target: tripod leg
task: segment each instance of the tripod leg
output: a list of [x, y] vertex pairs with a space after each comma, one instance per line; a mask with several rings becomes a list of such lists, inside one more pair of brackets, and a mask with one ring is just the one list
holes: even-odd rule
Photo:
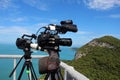
[[32, 76], [35, 80], [37, 80], [37, 77], [35, 71], [33, 67], [32, 62], [30, 62], [30, 68]]
[[55, 77], [55, 73], [53, 73], [55, 72], [51, 73], [51, 80], [56, 80]]
[[58, 80], [60, 80], [60, 77], [59, 72], [56, 72], [56, 74], [58, 78]]
[[28, 75], [28, 80], [31, 80], [29, 73]]
[[31, 67], [29, 67], [30, 69], [31, 74], [29, 75], [32, 75], [28, 77], [30, 78], [32, 78], [30, 79], [35, 80], [35, 78]]
[[48, 80], [48, 79], [50, 75], [50, 73], [47, 73], [44, 79], [44, 80]]
[[26, 73], [28, 74], [28, 80], [31, 80], [31, 75], [30, 77], [31, 73], [29, 71], [29, 66], [27, 64], [27, 69]]
[[17, 64], [10, 74], [9, 77], [11, 77], [16, 69], [23, 58], [25, 56], [22, 56]]
[[25, 61], [21, 71], [19, 76], [18, 79], [19, 80], [20, 80], [24, 70], [26, 66], [26, 62]]
[[61, 68], [59, 68], [55, 74], [57, 78], [57, 80], [64, 80], [61, 72]]
[[64, 80], [62, 75], [61, 68], [60, 67], [58, 73], [59, 73], [62, 80]]

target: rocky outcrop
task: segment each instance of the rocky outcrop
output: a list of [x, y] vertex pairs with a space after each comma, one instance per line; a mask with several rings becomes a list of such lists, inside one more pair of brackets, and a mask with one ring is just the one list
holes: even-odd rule
[[75, 56], [75, 60], [76, 60], [82, 57], [82, 56], [86, 56], [86, 53], [84, 53], [81, 51], [80, 51], [76, 53]]
[[[109, 48], [115, 48], [115, 46], [105, 41], [100, 41], [99, 39], [95, 39], [91, 41], [85, 45], [83, 46], [87, 46], [91, 47], [89, 46], [95, 47], [95, 46]], [[79, 49], [76, 53], [75, 56], [74, 60], [75, 59], [78, 59], [82, 57], [83, 56], [87, 56], [85, 55], [89, 54], [90, 49], [87, 48], [89, 47], [85, 47], [84, 50]], [[105, 36], [105, 38], [106, 38], [106, 37]]]
[[114, 48], [114, 46], [113, 46], [108, 43], [104, 42], [100, 42], [96, 40], [94, 40], [88, 43], [89, 46], [94, 46], [105, 47], [110, 48]]

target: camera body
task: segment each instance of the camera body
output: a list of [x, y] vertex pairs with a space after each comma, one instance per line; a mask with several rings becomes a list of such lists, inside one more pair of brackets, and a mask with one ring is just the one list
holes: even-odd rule
[[38, 45], [40, 46], [44, 49], [53, 49], [51, 48], [56, 49], [59, 47], [57, 46], [71, 46], [72, 45], [72, 41], [71, 38], [61, 38], [56, 34], [51, 34], [50, 32], [44, 33], [46, 32], [43, 32], [38, 36], [37, 41]]
[[59, 25], [51, 24], [46, 27], [44, 32], [40, 32], [42, 33], [38, 35], [37, 40], [38, 45], [42, 47], [44, 49], [50, 49], [59, 50], [58, 47], [61, 46], [71, 46], [72, 44], [72, 39], [70, 38], [60, 38], [58, 34], [64, 34], [68, 31], [73, 32], [77, 32], [77, 28], [75, 24], [73, 24], [72, 20], [68, 20], [66, 21], [61, 21], [60, 24], [62, 25]]

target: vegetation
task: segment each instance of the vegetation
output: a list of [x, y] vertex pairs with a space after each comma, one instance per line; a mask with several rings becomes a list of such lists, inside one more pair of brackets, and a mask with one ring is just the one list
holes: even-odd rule
[[119, 77], [120, 73], [120, 40], [111, 36], [106, 36], [98, 39], [95, 40], [102, 42], [106, 42], [113, 45], [114, 46], [116, 47], [114, 48], [101, 47], [97, 46], [90, 46], [86, 44], [86, 45], [80, 48], [79, 48], [78, 52], [81, 51], [87, 54], [85, 55], [87, 56], [84, 56], [76, 60], [68, 61], [63, 61], [69, 64], [70, 65], [74, 66], [75, 69], [81, 73], [82, 73], [86, 76], [91, 80], [120, 80], [120, 75]]

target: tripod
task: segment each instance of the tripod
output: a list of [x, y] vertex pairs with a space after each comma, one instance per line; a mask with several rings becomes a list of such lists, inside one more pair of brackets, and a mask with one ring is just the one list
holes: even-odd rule
[[[37, 80], [37, 75], [36, 77], [35, 71], [33, 67], [33, 65], [31, 61], [31, 53], [33, 53], [29, 50], [24, 50], [25, 54], [21, 57], [17, 64], [10, 74], [9, 77], [11, 77], [16, 69], [23, 58], [25, 59], [25, 61], [22, 68], [18, 78], [18, 80], [20, 80], [22, 76], [24, 69], [26, 68], [27, 69], [26, 73], [27, 71], [29, 80], [33, 79], [31, 80]], [[30, 76], [31, 73], [31, 78]]]
[[61, 75], [61, 70], [62, 69], [58, 68], [57, 72], [53, 72], [47, 73], [44, 79], [44, 80], [48, 80], [48, 78], [51, 80], [64, 80], [62, 74]]

